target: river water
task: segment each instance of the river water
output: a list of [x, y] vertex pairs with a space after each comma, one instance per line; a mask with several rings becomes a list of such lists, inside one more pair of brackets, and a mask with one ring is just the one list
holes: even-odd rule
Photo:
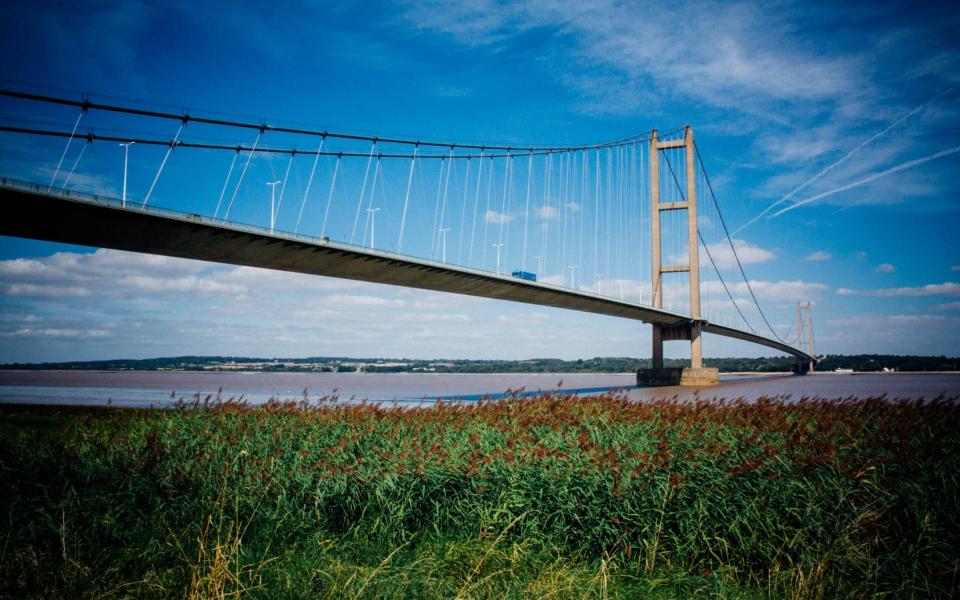
[[133, 407], [169, 407], [178, 397], [190, 402], [196, 397], [241, 398], [254, 404], [273, 399], [314, 401], [334, 393], [340, 400], [416, 403], [432, 402], [437, 399], [475, 401], [485, 397], [496, 399], [509, 390], [523, 389], [529, 392], [558, 390], [586, 395], [622, 389], [634, 400], [676, 397], [680, 399], [717, 398], [754, 400], [762, 396], [841, 398], [885, 395], [889, 398], [931, 399], [941, 395], [955, 399], [960, 398], [960, 373], [875, 373], [851, 374], [819, 373], [800, 377], [789, 375], [723, 375], [719, 385], [706, 388], [660, 387], [636, 387], [633, 374], [417, 374], [209, 372], [0, 371], [0, 403], [128, 406]]

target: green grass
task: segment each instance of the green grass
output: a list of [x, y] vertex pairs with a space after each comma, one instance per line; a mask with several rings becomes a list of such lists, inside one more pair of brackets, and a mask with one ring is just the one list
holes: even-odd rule
[[360, 405], [276, 403], [257, 409], [231, 403], [166, 410], [90, 409], [3, 407], [0, 416], [0, 597], [550, 598], [770, 598], [957, 597], [960, 576], [960, 411], [956, 402], [896, 403], [880, 399], [838, 401], [695, 403], [668, 401], [638, 404], [610, 395], [593, 399], [557, 396], [409, 410]]

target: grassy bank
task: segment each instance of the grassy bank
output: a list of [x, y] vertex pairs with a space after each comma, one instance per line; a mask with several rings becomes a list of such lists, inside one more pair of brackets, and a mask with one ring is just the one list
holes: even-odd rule
[[276, 403], [258, 410], [231, 404], [163, 411], [0, 407], [0, 595], [22, 597], [321, 597], [338, 598], [663, 597], [951, 597], [960, 583], [960, 410], [955, 402], [896, 404], [877, 399], [785, 404], [780, 402], [689, 404], [667, 401], [637, 405], [611, 395], [591, 400], [561, 397], [408, 410]]

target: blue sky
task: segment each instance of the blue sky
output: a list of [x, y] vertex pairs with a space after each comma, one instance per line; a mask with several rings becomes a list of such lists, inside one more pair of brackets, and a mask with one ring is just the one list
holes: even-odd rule
[[[960, 20], [956, 3], [731, 3], [497, 2], [480, 0], [468, 3], [411, 2], [273, 3], [90, 3], [82, 9], [60, 3], [13, 3], [5, 16], [0, 59], [2, 86], [125, 103], [352, 132], [519, 146], [589, 144], [648, 130], [693, 125], [703, 159], [761, 305], [780, 333], [790, 328], [797, 300], [813, 301], [818, 353], [868, 352], [955, 355], [960, 326], [960, 152], [960, 52], [954, 39]], [[484, 358], [650, 356], [648, 325], [545, 308], [411, 290], [0, 237], [0, 362], [195, 354], [282, 356], [335, 355]], [[210, 213], [231, 159], [227, 153], [183, 159], [176, 151], [150, 204]], [[0, 173], [49, 182], [64, 143], [4, 135], [0, 136]], [[123, 157], [114, 143], [90, 145], [71, 178], [71, 187], [119, 195]], [[257, 155], [232, 217], [263, 224], [269, 200], [267, 182], [282, 177], [286, 162]], [[0, 102], [0, 120], [70, 130], [77, 112]], [[344, 163], [330, 226], [333, 239], [348, 239], [353, 202], [344, 200], [362, 179], [363, 161]], [[129, 131], [172, 139], [176, 124], [150, 124], [93, 113], [84, 117], [78, 131]], [[396, 194], [401, 194], [405, 163], [385, 167], [377, 240], [396, 227]], [[130, 161], [130, 196], [143, 199], [164, 151], [133, 146]], [[316, 229], [332, 170], [328, 161], [322, 168], [304, 218]], [[764, 355], [763, 349], [708, 336], [707, 355]], [[631, 286], [627, 274], [598, 276], [584, 262], [573, 285]], [[190, 126], [182, 135], [250, 144], [253, 136]], [[502, 218], [513, 229], [524, 220], [516, 208], [483, 221], [495, 238]], [[429, 204], [436, 171], [418, 173], [414, 196]], [[434, 249], [438, 247], [426, 210], [410, 227]], [[291, 196], [306, 184], [309, 160], [292, 167]], [[452, 176], [451, 211], [465, 186], [462, 162]], [[277, 226], [292, 229], [296, 202], [286, 201]], [[540, 273], [563, 283], [569, 261]], [[684, 343], [670, 343], [667, 355], [684, 356]], [[185, 195], [173, 182], [187, 180], [197, 194]], [[532, 259], [518, 256], [514, 242], [509, 267]], [[75, 143], [64, 162], [69, 166], [83, 145]], [[561, 223], [533, 213], [537, 225]], [[270, 143], [307, 143], [276, 136]]]

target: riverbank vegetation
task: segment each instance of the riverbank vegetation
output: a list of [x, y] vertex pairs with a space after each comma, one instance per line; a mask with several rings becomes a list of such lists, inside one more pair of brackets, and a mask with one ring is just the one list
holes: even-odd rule
[[273, 402], [260, 408], [200, 398], [171, 410], [27, 407], [0, 407], [0, 597], [73, 598], [85, 597], [466, 598], [689, 598], [923, 598], [956, 596], [960, 583], [960, 413], [956, 399], [906, 403], [876, 399], [684, 403], [670, 400], [634, 404], [615, 394], [589, 399], [549, 395], [532, 399], [408, 409], [323, 402]]

